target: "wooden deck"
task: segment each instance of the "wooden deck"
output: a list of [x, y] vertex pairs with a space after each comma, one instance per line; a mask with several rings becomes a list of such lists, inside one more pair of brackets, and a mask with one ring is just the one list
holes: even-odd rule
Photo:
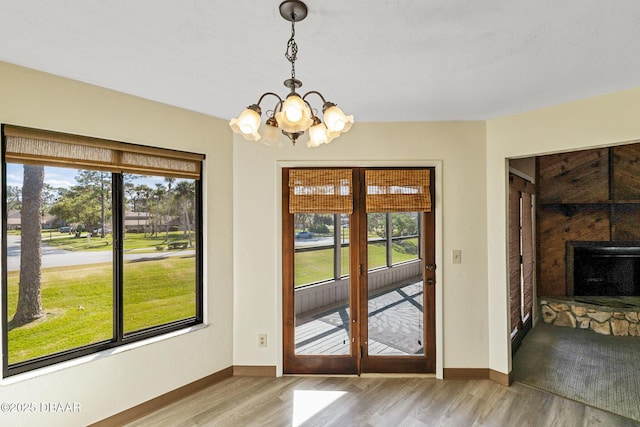
[[[414, 355], [423, 354], [422, 311], [422, 282], [398, 284], [370, 298], [368, 322], [369, 328], [368, 355]], [[350, 353], [350, 337], [349, 332], [350, 320], [348, 304], [298, 315], [296, 319], [296, 354], [333, 355], [345, 355]]]

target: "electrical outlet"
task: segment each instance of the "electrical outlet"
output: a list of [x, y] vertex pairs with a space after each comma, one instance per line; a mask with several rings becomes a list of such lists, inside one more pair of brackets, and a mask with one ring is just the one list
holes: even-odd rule
[[265, 348], [267, 347], [267, 334], [258, 334], [258, 347]]
[[461, 264], [461, 250], [453, 250], [452, 253], [452, 263], [455, 264]]

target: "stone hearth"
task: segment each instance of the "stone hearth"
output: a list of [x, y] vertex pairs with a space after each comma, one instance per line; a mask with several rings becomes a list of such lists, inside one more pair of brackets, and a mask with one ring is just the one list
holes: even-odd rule
[[575, 297], [540, 297], [539, 302], [541, 316], [545, 323], [566, 327], [590, 330], [603, 335], [626, 336], [635, 336], [640, 337], [640, 298], [627, 299]]

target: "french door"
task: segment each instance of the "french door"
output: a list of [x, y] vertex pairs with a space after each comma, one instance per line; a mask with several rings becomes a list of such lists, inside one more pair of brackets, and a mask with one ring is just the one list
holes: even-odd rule
[[434, 168], [316, 168], [312, 169], [283, 169], [282, 229], [283, 233], [283, 349], [285, 373], [359, 374], [364, 372], [415, 373], [435, 372], [435, 257]]
[[534, 263], [533, 212], [532, 197], [535, 193], [535, 184], [510, 172], [509, 179], [509, 278], [512, 355], [517, 351], [524, 337], [532, 327], [532, 316], [534, 293]]

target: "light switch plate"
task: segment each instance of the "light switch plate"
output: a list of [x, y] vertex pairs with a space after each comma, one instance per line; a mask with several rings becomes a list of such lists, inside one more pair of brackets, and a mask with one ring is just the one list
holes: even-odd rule
[[452, 253], [452, 263], [455, 264], [461, 264], [461, 250], [453, 250]]

